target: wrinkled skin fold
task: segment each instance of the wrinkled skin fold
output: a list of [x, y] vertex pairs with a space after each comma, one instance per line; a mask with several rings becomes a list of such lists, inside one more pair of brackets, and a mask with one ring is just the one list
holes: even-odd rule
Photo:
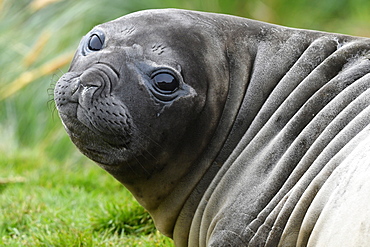
[[55, 89], [55, 100], [59, 114], [69, 136], [82, 153], [97, 163], [127, 187], [152, 216], [158, 229], [174, 239], [177, 246], [367, 246], [370, 242], [370, 139], [369, 135], [370, 111], [370, 39], [364, 38], [289, 28], [232, 16], [183, 10], [166, 9], [137, 12], [97, 26], [82, 39], [69, 70], [58, 82]]

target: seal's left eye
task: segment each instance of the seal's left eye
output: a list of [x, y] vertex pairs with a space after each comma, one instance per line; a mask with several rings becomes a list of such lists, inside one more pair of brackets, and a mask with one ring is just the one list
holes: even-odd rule
[[93, 34], [90, 38], [90, 39], [88, 43], [88, 48], [93, 51], [98, 51], [102, 49], [103, 47], [104, 41], [104, 37], [100, 36], [96, 34]]
[[171, 93], [175, 91], [179, 86], [179, 82], [177, 78], [171, 74], [169, 73], [159, 73], [155, 75], [154, 75], [152, 79], [154, 85], [157, 90], [163, 93]]

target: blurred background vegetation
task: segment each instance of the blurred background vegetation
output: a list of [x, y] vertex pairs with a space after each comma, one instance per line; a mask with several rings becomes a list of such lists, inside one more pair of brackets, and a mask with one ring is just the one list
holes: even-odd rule
[[[133, 211], [140, 211], [140, 207], [131, 201], [126, 203], [134, 206], [127, 208], [123, 205], [126, 199], [119, 199], [130, 196], [120, 185], [80, 154], [70, 142], [58, 118], [53, 101], [53, 87], [60, 76], [65, 72], [81, 37], [96, 25], [138, 10], [154, 8], [180, 8], [230, 14], [293, 27], [336, 32], [360, 36], [370, 36], [370, 1], [366, 0], [139, 0], [0, 0], [0, 172], [0, 245], [15, 245], [22, 238], [22, 246], [49, 246], [73, 246], [72, 242], [62, 243], [63, 235], [48, 239], [55, 231], [65, 231], [66, 236], [71, 234], [71, 223], [81, 218], [81, 226], [74, 226], [81, 244], [75, 246], [94, 246], [108, 238], [107, 234], [132, 234], [119, 225], [120, 209], [114, 206], [113, 197], [122, 210]], [[171, 245], [170, 241], [164, 240], [156, 233], [148, 240], [134, 240], [139, 247], [146, 241], [157, 241], [158, 246]], [[74, 210], [73, 217], [59, 216], [54, 212], [61, 208], [52, 200], [65, 204], [65, 210]], [[87, 233], [105, 224], [107, 230], [98, 237], [87, 237]], [[145, 213], [131, 225], [152, 224]], [[65, 228], [47, 228], [56, 219], [65, 220]], [[83, 206], [90, 198], [90, 212]], [[119, 239], [100, 246], [114, 246]], [[72, 201], [67, 198], [79, 196], [80, 200]], [[144, 229], [142, 233], [147, 235], [147, 228], [139, 226], [139, 230]], [[65, 191], [67, 187], [72, 191], [66, 196]], [[32, 232], [42, 228], [44, 233]], [[104, 200], [113, 202], [105, 206]], [[40, 217], [45, 213], [43, 222]], [[54, 191], [54, 195], [45, 195]], [[91, 217], [84, 222], [85, 217]], [[104, 198], [100, 195], [109, 195]]]

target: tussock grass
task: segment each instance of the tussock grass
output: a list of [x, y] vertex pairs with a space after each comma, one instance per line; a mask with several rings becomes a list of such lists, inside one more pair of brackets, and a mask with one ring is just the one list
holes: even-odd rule
[[104, 0], [99, 1], [83, 0], [0, 0], [0, 199], [0, 246], [173, 246], [172, 241], [162, 235], [155, 229], [152, 221], [147, 212], [137, 203], [126, 189], [105, 172], [81, 155], [71, 143], [60, 122], [53, 104], [53, 86], [60, 76], [64, 73], [81, 37], [95, 25], [141, 9], [172, 7], [233, 14], [295, 27], [310, 28], [358, 35], [369, 36], [370, 2], [360, 0], [348, 1], [327, 0], [279, 0], [275, 1], [265, 0], [144, 0], [140, 1]]

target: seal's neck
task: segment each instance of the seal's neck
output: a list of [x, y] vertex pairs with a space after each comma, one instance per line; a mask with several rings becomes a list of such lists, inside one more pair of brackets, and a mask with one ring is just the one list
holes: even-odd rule
[[[342, 126], [343, 118], [330, 119], [344, 108], [344, 97], [335, 97], [344, 91], [349, 84], [368, 73], [368, 60], [360, 57], [359, 45], [363, 45], [363, 50], [367, 51], [369, 44], [353, 43], [338, 50], [338, 39], [334, 37], [316, 37], [312, 34], [312, 40], [307, 39], [303, 40], [304, 35], [297, 35], [300, 31], [290, 32], [290, 36], [279, 44], [273, 44], [266, 41], [261, 42], [253, 64], [255, 69], [251, 75], [248, 86], [228, 137], [225, 143], [239, 143], [236, 147], [231, 144], [233, 151], [210, 185], [194, 215], [190, 233], [192, 243], [205, 243], [207, 236], [223, 216], [227, 225], [242, 231], [234, 213], [239, 214], [242, 207], [244, 216], [248, 216], [248, 220], [243, 220], [243, 229], [252, 229], [251, 235], [256, 232], [254, 226], [271, 226], [268, 218], [256, 217], [260, 215], [267, 216], [279, 214], [280, 210], [276, 205], [280, 202], [284, 203], [283, 199], [289, 190], [298, 183], [302, 173], [308, 170], [313, 161], [308, 160], [321, 153], [324, 146], [323, 136], [330, 142], [336, 135], [333, 126]], [[330, 159], [337, 151], [330, 150], [322, 156]], [[287, 218], [283, 219], [274, 229], [284, 229], [280, 226], [286, 223]], [[303, 189], [299, 185], [294, 193], [302, 193]], [[326, 161], [321, 161], [316, 164], [324, 165]], [[342, 141], [338, 141], [335, 145], [342, 145]], [[294, 202], [286, 206], [291, 209]], [[285, 217], [289, 217], [290, 213], [284, 213]], [[247, 235], [245, 239], [255, 237]], [[292, 196], [293, 199], [301, 196]], [[242, 193], [243, 197], [237, 198]], [[336, 131], [342, 131], [339, 127]], [[330, 124], [331, 128], [326, 128]], [[261, 236], [256, 234], [256, 238]]]
[[[210, 144], [208, 149], [210, 153], [206, 154], [197, 167], [199, 169], [204, 168], [201, 172], [198, 171], [191, 173], [189, 179], [197, 177], [196, 186], [187, 200], [178, 216], [174, 230], [173, 236], [177, 245], [182, 246], [187, 246], [187, 242], [190, 231], [191, 225], [199, 223], [201, 219], [194, 219], [194, 215], [201, 215], [202, 209], [205, 205], [199, 207], [200, 200], [207, 201], [204, 197], [205, 192], [210, 193], [213, 189], [210, 185], [215, 178], [220, 177], [219, 168], [224, 166], [224, 163], [232, 164], [234, 159], [239, 156], [245, 146], [252, 140], [267, 121], [278, 105], [274, 101], [269, 105], [265, 103], [273, 90], [310, 44], [310, 40], [302, 40], [301, 36], [291, 33], [280, 40], [281, 44], [277, 44], [267, 38], [254, 42], [241, 39], [236, 39], [230, 43], [227, 52], [229, 67], [229, 85], [227, 98], [221, 118], [213, 139]], [[277, 66], [282, 56], [286, 56], [284, 63]], [[240, 47], [248, 47], [248, 51], [240, 52]], [[212, 150], [218, 150], [218, 153], [212, 153]], [[202, 174], [199, 180], [198, 174]], [[261, 111], [262, 107], [266, 110]], [[244, 42], [250, 42], [248, 45]], [[291, 49], [292, 46], [297, 49]]]

